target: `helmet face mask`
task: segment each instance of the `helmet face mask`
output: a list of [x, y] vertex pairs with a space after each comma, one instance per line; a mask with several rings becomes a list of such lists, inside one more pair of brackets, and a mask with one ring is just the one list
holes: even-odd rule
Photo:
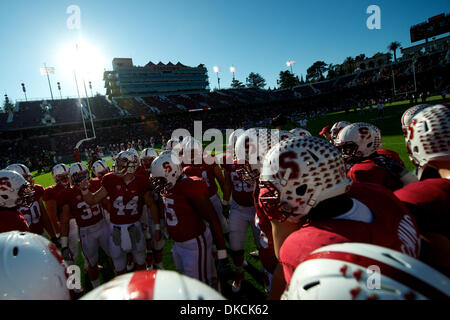
[[83, 171], [81, 172], [73, 173], [70, 178], [71, 180], [71, 184], [75, 186], [77, 186], [83, 181], [87, 179], [89, 179], [89, 172], [87, 171]]
[[136, 155], [129, 151], [122, 151], [117, 157], [114, 165], [113, 166], [113, 170], [115, 174], [121, 177], [125, 176], [127, 174], [133, 174], [136, 172], [138, 165], [138, 159]]
[[159, 177], [153, 178], [152, 176], [151, 183], [151, 187], [154, 192], [158, 194], [163, 194], [165, 190], [169, 190], [174, 187], [173, 186], [171, 183], [169, 183], [165, 177]]
[[68, 173], [64, 173], [64, 174], [55, 175], [55, 180], [56, 184], [58, 184], [62, 185], [66, 187], [69, 186], [70, 183]]
[[142, 166], [148, 171], [151, 171], [151, 166], [154, 159], [155, 158], [145, 158], [141, 159], [141, 161]]
[[27, 183], [23, 185], [22, 186], [18, 192], [18, 196], [17, 205], [21, 207], [30, 207], [33, 202], [34, 198], [35, 191], [31, 184]]

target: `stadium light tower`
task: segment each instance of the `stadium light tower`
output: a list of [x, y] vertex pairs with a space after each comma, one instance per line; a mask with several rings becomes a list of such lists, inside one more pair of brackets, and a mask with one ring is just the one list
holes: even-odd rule
[[235, 81], [235, 77], [236, 67], [232, 65], [230, 68], [230, 71], [233, 75], [233, 81]]
[[293, 75], [293, 70], [292, 66], [297, 62], [293, 60], [288, 60], [286, 63], [286, 64], [289, 68], [290, 66], [291, 72]]
[[49, 76], [50, 72], [52, 74], [54, 74], [55, 70], [56, 69], [52, 67], [48, 67], [47, 68], [46, 63], [44, 63], [44, 67], [41, 67], [40, 69], [41, 75], [46, 75], [47, 77], [49, 87], [51, 95], [52, 102], [54, 100], [52, 90], [50, 81]]
[[61, 87], [60, 82], [57, 82], [57, 86], [60, 93], [60, 97], [62, 101]]
[[217, 76], [218, 84], [218, 88], [220, 91], [220, 80], [219, 73], [221, 69], [219, 68], [221, 67], [215, 66], [214, 65], [213, 69]]
[[25, 99], [27, 102], [26, 88], [24, 83], [22, 82], [24, 81], [21, 81], [22, 90], [24, 93]]

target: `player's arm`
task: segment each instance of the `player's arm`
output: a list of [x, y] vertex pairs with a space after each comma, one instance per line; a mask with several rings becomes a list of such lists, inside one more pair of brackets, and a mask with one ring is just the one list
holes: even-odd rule
[[274, 244], [274, 249], [277, 259], [280, 259], [279, 252], [282, 245], [285, 239], [293, 232], [300, 228], [300, 222], [294, 218], [288, 219], [282, 222], [275, 219], [271, 220], [273, 240]]
[[144, 195], [144, 199], [146, 204], [149, 208], [152, 219], [153, 224], [155, 227], [155, 241], [159, 241], [161, 238], [161, 232], [160, 227], [161, 229], [160, 223], [160, 219], [158, 207], [153, 198], [153, 195], [151, 191], [147, 191]]
[[104, 200], [108, 195], [107, 191], [103, 186], [94, 193], [90, 192], [88, 188], [89, 186], [89, 182], [88, 180], [84, 180], [81, 184], [80, 186], [84, 201], [89, 205], [93, 205], [98, 204]]
[[281, 297], [286, 288], [286, 282], [284, 276], [283, 268], [281, 264], [279, 263], [278, 263], [273, 274], [271, 283], [271, 287], [268, 297], [267, 295], [267, 300], [280, 300]]
[[191, 203], [195, 209], [201, 216], [204, 219], [210, 224], [211, 232], [218, 250], [224, 250], [226, 255], [226, 249], [225, 242], [220, 222], [213, 206], [207, 195], [203, 194], [202, 195], [189, 199]]
[[70, 208], [68, 204], [64, 204], [63, 207], [61, 215], [60, 224], [61, 222], [61, 252], [64, 256], [64, 260], [69, 261], [73, 261], [73, 254], [70, 250], [68, 246], [68, 236], [70, 227], [70, 223], [71, 215]]
[[229, 202], [231, 197], [232, 184], [231, 175], [225, 167], [223, 177], [224, 175], [224, 188], [222, 189], [223, 197], [223, 201]]
[[43, 226], [45, 230], [49, 236], [52, 240], [56, 239], [56, 233], [48, 215], [48, 214], [41, 200], [38, 200], [39, 205], [42, 215], [41, 217]]
[[57, 205], [56, 200], [52, 199], [49, 199], [49, 200], [45, 202], [46, 206], [46, 211], [56, 233], [61, 233], [60, 226], [58, 222], [57, 211]]
[[224, 176], [221, 169], [220, 168], [218, 164], [214, 165], [213, 170], [215, 178], [218, 182], [221, 189], [224, 195], [227, 194], [228, 194], [228, 198], [231, 191], [230, 185], [226, 185]]

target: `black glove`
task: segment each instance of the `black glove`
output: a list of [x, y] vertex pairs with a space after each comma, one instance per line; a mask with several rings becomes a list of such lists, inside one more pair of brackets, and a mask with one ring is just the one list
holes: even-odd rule
[[58, 249], [62, 249], [61, 248], [60, 238], [56, 237], [52, 237], [50, 241], [56, 245]]
[[229, 205], [223, 205], [222, 203], [222, 213], [225, 218], [228, 219], [230, 214], [230, 210], [231, 206]]
[[221, 279], [227, 279], [232, 273], [232, 269], [229, 263], [229, 262], [228, 258], [224, 258], [222, 259], [218, 259], [217, 264], [217, 269], [218, 277]]
[[372, 159], [376, 165], [383, 167], [388, 170], [391, 174], [398, 178], [400, 178], [407, 174], [408, 172], [404, 166], [403, 166], [398, 162], [394, 160], [381, 155], [379, 156], [373, 157]]
[[73, 255], [70, 249], [68, 248], [70, 247], [64, 247], [66, 248], [62, 248], [61, 251], [65, 261], [71, 261], [73, 262], [74, 260]]

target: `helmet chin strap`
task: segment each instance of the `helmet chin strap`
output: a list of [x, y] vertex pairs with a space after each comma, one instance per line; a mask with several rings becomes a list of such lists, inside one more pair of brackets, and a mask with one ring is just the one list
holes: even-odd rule
[[309, 211], [317, 205], [318, 201], [317, 201], [319, 198], [323, 190], [323, 186], [321, 184], [320, 186], [314, 189], [315, 190], [310, 197], [306, 203], [306, 205], [303, 213], [305, 214], [305, 215], [309, 213]]

